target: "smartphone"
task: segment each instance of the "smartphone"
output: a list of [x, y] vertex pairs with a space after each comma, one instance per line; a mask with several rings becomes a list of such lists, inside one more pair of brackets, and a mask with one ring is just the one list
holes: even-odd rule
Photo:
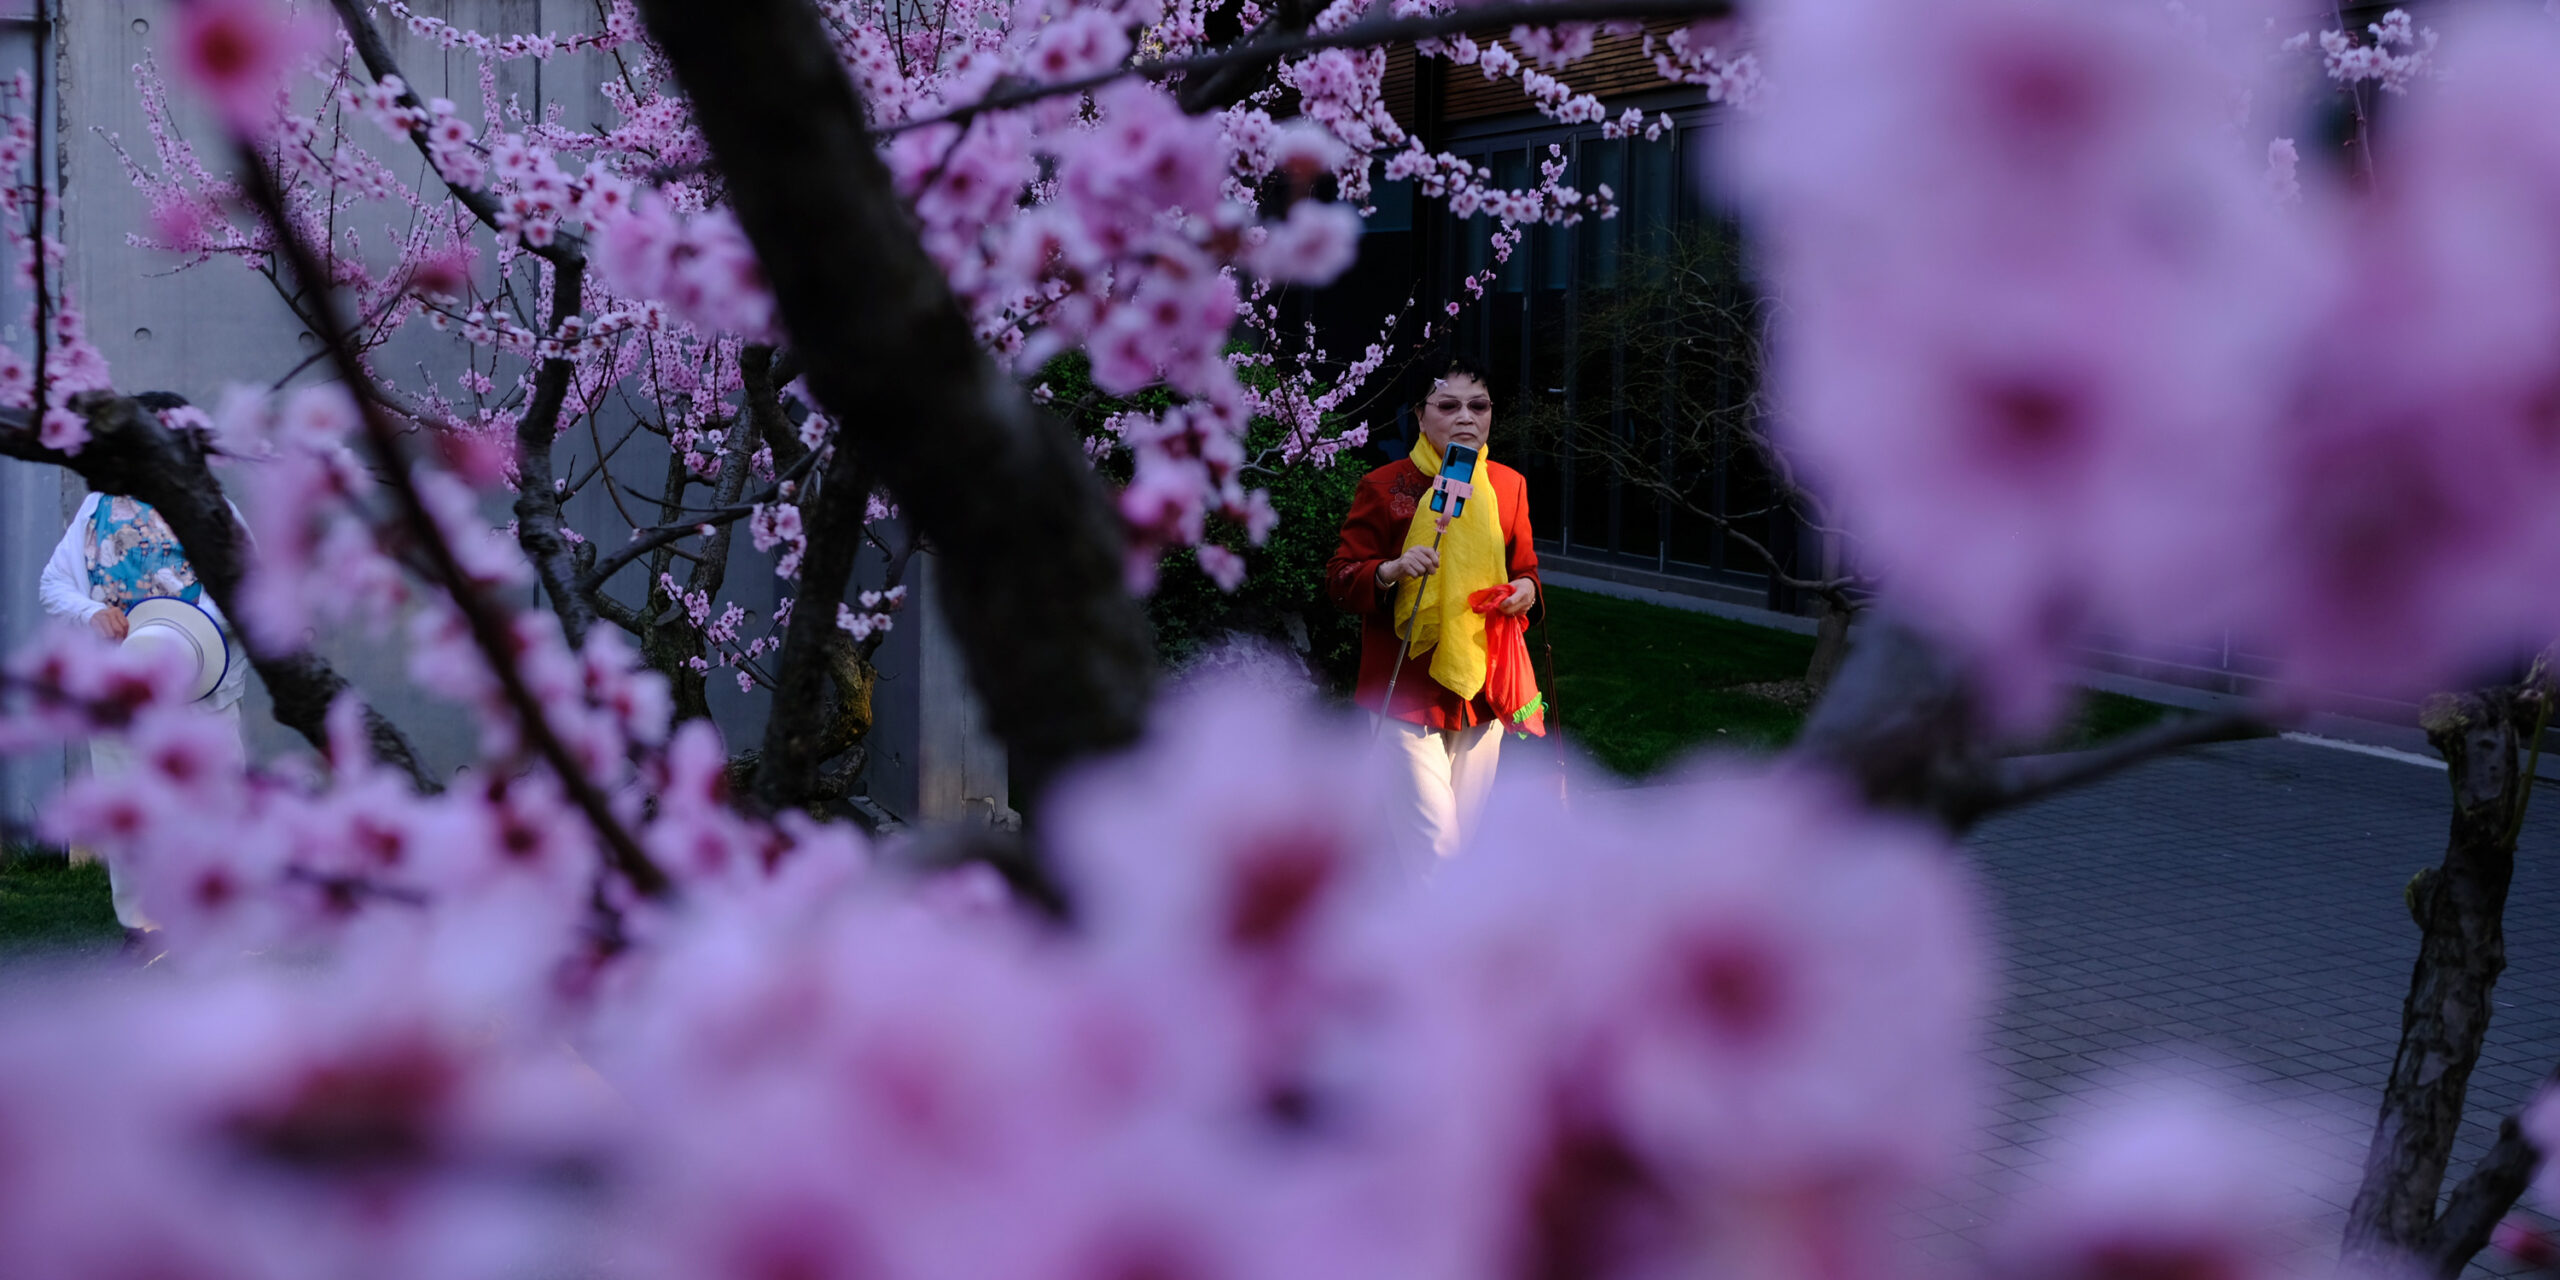
[[1430, 507], [1434, 512], [1454, 517], [1462, 515], [1464, 502], [1471, 494], [1471, 483], [1479, 453], [1474, 447], [1453, 443], [1447, 449], [1442, 470], [1432, 491]]

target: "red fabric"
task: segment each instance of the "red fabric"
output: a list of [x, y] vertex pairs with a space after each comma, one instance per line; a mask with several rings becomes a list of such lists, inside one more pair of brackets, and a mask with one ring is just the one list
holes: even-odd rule
[[1525, 643], [1526, 615], [1505, 615], [1499, 610], [1511, 590], [1505, 585], [1481, 590], [1470, 595], [1470, 609], [1486, 618], [1488, 648], [1488, 665], [1484, 696], [1507, 730], [1530, 736], [1544, 736], [1543, 710], [1532, 662]]
[[[1337, 607], [1363, 616], [1361, 653], [1355, 703], [1373, 711], [1380, 707], [1401, 646], [1395, 633], [1398, 620], [1389, 618], [1396, 592], [1377, 588], [1378, 565], [1401, 554], [1416, 506], [1428, 489], [1430, 480], [1408, 457], [1377, 468], [1361, 479], [1325, 576], [1326, 593]], [[1498, 717], [1483, 694], [1472, 700], [1461, 699], [1429, 676], [1430, 652], [1408, 658], [1396, 679], [1391, 717], [1441, 730], [1465, 729]], [[1524, 480], [1516, 470], [1489, 460], [1483, 465], [1487, 483], [1493, 487], [1503, 532], [1510, 579], [1539, 580]], [[1533, 608], [1543, 608], [1543, 588]]]

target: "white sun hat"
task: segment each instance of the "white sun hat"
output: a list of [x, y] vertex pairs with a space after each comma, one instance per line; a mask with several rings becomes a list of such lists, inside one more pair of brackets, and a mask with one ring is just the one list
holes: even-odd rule
[[128, 651], [166, 652], [177, 655], [173, 662], [182, 662], [190, 673], [185, 694], [191, 701], [207, 697], [217, 688], [229, 669], [230, 655], [218, 625], [200, 605], [174, 597], [152, 597], [137, 602], [127, 609], [128, 632], [122, 646]]

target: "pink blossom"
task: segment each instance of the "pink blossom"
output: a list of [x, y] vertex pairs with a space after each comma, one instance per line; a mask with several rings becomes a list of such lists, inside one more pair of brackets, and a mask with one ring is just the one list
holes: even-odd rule
[[1267, 237], [1254, 254], [1253, 269], [1265, 279], [1283, 283], [1327, 284], [1351, 266], [1357, 257], [1362, 225], [1356, 211], [1343, 205], [1302, 201], [1292, 206], [1285, 222], [1268, 229]]
[[39, 425], [38, 440], [44, 447], [73, 455], [77, 455], [89, 439], [87, 417], [59, 404], [47, 408]]
[[174, 29], [174, 60], [236, 132], [255, 133], [277, 103], [285, 74], [316, 45], [317, 34], [311, 22], [272, 0], [189, 0], [179, 8]]
[[1213, 543], [1202, 543], [1197, 550], [1197, 556], [1201, 569], [1223, 592], [1231, 594], [1242, 585], [1246, 572], [1245, 559], [1228, 549]]
[[2309, 1216], [2310, 1203], [2289, 1192], [2287, 1170], [2261, 1128], [2240, 1120], [2244, 1110], [2189, 1079], [2149, 1080], [2129, 1101], [2085, 1115], [2055, 1143], [2057, 1160], [2037, 1186], [2019, 1198], [1995, 1248], [2004, 1269], [2014, 1273], [2072, 1277], [2167, 1271], [2234, 1277], [2239, 1280], [2290, 1275], [2291, 1227]]
[[1040, 79], [1054, 82], [1069, 80], [1119, 64], [1127, 56], [1130, 46], [1120, 18], [1105, 9], [1090, 8], [1075, 10], [1051, 23], [1043, 32], [1031, 55], [1031, 68]]
[[[1772, 359], [1784, 438], [1860, 539], [1891, 595], [1975, 657], [1998, 719], [2024, 725], [2051, 713], [2060, 655], [2095, 631], [2153, 645], [2216, 639], [2246, 605], [2230, 549], [2251, 544], [2281, 392], [2266, 374], [2297, 359], [2322, 292], [2324, 221], [2280, 221], [2253, 171], [2221, 141], [2224, 67], [2134, 6], [1975, 0], [1921, 14], [1865, 0], [1815, 0], [1778, 14], [1765, 49], [1791, 91], [1743, 130], [1733, 162], [1768, 233], [1786, 306]], [[2176, 235], [2162, 235], [2146, 210], [2180, 209]], [[1941, 122], [1916, 141], [1903, 125], [1916, 117]]]

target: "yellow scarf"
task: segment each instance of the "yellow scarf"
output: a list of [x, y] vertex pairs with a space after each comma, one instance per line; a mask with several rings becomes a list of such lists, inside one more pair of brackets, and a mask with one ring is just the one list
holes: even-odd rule
[[[1426, 580], [1409, 579], [1398, 585], [1395, 618], [1409, 620], [1407, 655], [1436, 650], [1429, 670], [1434, 680], [1466, 700], [1474, 698], [1484, 687], [1487, 670], [1487, 629], [1483, 617], [1470, 609], [1471, 594], [1507, 581], [1507, 564], [1496, 497], [1487, 477], [1487, 453], [1481, 446], [1471, 483], [1473, 492], [1442, 537], [1427, 494], [1418, 502], [1403, 547], [1430, 546], [1439, 535], [1440, 569]], [[1435, 482], [1443, 464], [1442, 454], [1426, 437], [1418, 437], [1410, 460]]]

